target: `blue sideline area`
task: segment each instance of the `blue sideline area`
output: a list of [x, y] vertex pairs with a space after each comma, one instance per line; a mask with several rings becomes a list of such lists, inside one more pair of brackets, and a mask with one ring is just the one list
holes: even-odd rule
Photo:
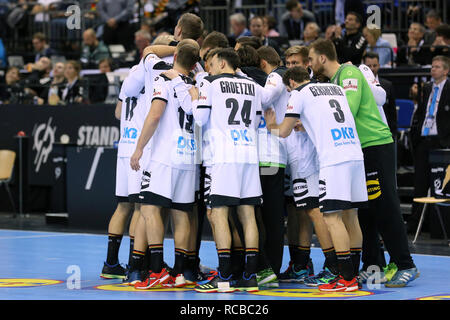
[[[29, 231], [0, 230], [0, 300], [227, 300], [231, 301], [242, 300], [310, 300], [335, 299], [366, 300], [412, 300], [419, 299], [450, 300], [450, 279], [447, 275], [450, 268], [450, 256], [412, 255], [422, 275], [405, 288], [395, 289], [381, 287], [370, 290], [365, 286], [362, 291], [354, 293], [344, 293], [324, 294], [315, 289], [302, 285], [282, 284], [276, 289], [262, 290], [256, 293], [201, 294], [189, 289], [161, 289], [145, 291], [135, 291], [134, 288], [122, 285], [120, 280], [104, 280], [99, 277], [106, 256], [107, 236], [91, 234], [43, 232]], [[201, 264], [214, 268], [217, 264], [217, 257], [214, 243], [210, 241], [203, 241], [200, 252]], [[324, 260], [322, 252], [319, 248], [313, 248], [311, 254], [316, 272], [320, 271]], [[174, 259], [172, 238], [164, 241], [165, 260], [169, 265], [173, 264]], [[125, 264], [128, 260], [129, 237], [124, 237], [120, 251], [120, 262]], [[288, 250], [286, 246], [282, 270], [288, 265]], [[76, 274], [80, 275], [79, 289], [77, 289]]]

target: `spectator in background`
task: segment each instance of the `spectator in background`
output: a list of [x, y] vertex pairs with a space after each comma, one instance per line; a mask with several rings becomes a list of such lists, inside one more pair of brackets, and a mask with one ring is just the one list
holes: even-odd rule
[[306, 25], [303, 35], [303, 37], [301, 45], [307, 46], [319, 38], [319, 37], [321, 30], [318, 24], [314, 22], [311, 22]]
[[433, 43], [436, 37], [436, 28], [438, 28], [441, 24], [442, 26], [442, 20], [441, 16], [439, 12], [435, 10], [430, 10], [426, 15], [425, 25], [428, 29], [424, 35], [424, 39], [426, 43]]
[[231, 15], [229, 19], [230, 23], [231, 33], [230, 37], [235, 41], [241, 37], [246, 36], [250, 36], [251, 32], [247, 29], [247, 20], [245, 16], [241, 13], [236, 13], [232, 15]]
[[349, 12], [346, 17], [345, 22], [345, 32], [342, 34], [339, 26], [336, 26], [333, 43], [334, 43], [338, 57], [339, 63], [344, 63], [351, 61], [355, 65], [360, 65], [364, 51], [368, 43], [361, 32], [362, 20], [361, 16], [357, 13], [353, 12]]
[[277, 21], [276, 21], [275, 17], [274, 17], [270, 15], [267, 15], [263, 17], [263, 21], [264, 33], [265, 37], [280, 37], [280, 35], [276, 30]]
[[370, 68], [374, 75], [376, 79], [379, 83], [386, 93], [386, 101], [383, 107], [387, 122], [394, 139], [396, 139], [397, 133], [397, 113], [394, 92], [392, 82], [384, 78], [381, 78], [377, 75], [380, 68], [380, 59], [378, 53], [374, 52], [367, 52], [363, 58], [363, 62], [366, 66]]
[[112, 66], [113, 62], [114, 61], [110, 58], [105, 58], [100, 61], [98, 66], [99, 68], [100, 73], [105, 73], [112, 72], [113, 70]]
[[136, 49], [134, 57], [135, 64], [138, 64], [142, 57], [144, 49], [151, 44], [151, 42], [152, 38], [150, 33], [142, 29], [135, 32], [134, 37], [135, 35], [135, 41]]
[[2, 40], [0, 37], [0, 68], [5, 68], [7, 64], [7, 58], [6, 51]]
[[99, 14], [100, 18], [104, 24], [103, 35], [103, 40], [106, 45], [115, 44], [122, 44], [128, 52], [132, 47], [133, 38], [130, 37], [131, 29], [129, 21], [133, 18], [133, 13], [135, 1], [133, 0], [99, 0], [96, 7]]
[[37, 62], [40, 58], [44, 56], [50, 58], [51, 58], [51, 56], [56, 54], [56, 52], [47, 44], [47, 40], [45, 35], [43, 33], [39, 32], [33, 35], [32, 39], [32, 43], [34, 51], [34, 57], [33, 62]]
[[40, 58], [37, 62], [31, 65], [31, 73], [24, 81], [26, 93], [27, 92], [34, 96], [40, 96], [44, 88], [50, 81], [50, 73], [52, 69], [52, 63], [49, 58], [44, 56]]
[[37, 104], [41, 105], [44, 104], [56, 105], [59, 101], [66, 84], [66, 80], [64, 76], [65, 64], [62, 62], [58, 62], [54, 64], [52, 71], [52, 75], [49, 82], [47, 82], [40, 94], [37, 100]]
[[0, 86], [0, 101], [4, 104], [21, 103], [25, 94], [24, 89], [20, 82], [20, 73], [18, 67], [9, 67], [5, 75], [5, 81]]
[[376, 52], [379, 57], [379, 65], [382, 67], [392, 66], [392, 62], [394, 61], [394, 55], [393, 51], [389, 42], [381, 37], [381, 29], [377, 28], [374, 24], [373, 26], [365, 27], [363, 30], [363, 34], [368, 43], [366, 48], [366, 52]]
[[251, 35], [261, 40], [262, 45], [264, 45], [272, 47], [276, 50], [279, 55], [281, 55], [281, 54], [278, 43], [276, 41], [265, 36], [264, 31], [264, 22], [263, 17], [259, 16], [255, 16], [250, 19], [249, 23]]
[[70, 104], [83, 103], [85, 99], [84, 93], [84, 89], [80, 79], [81, 64], [74, 60], [70, 60], [66, 62], [64, 72], [64, 76], [67, 81], [63, 89], [60, 97], [54, 99], [57, 104]]
[[426, 31], [423, 25], [416, 23], [412, 23], [409, 28], [407, 36], [408, 38], [406, 45], [400, 45], [397, 55], [397, 65], [425, 65], [431, 63], [431, 58], [430, 43], [426, 44], [424, 37]]
[[[430, 173], [429, 154], [432, 149], [444, 149], [450, 147], [450, 126], [448, 125], [450, 121], [450, 83], [448, 76], [450, 69], [450, 61], [448, 57], [440, 56], [433, 57], [431, 72], [432, 81], [424, 85], [417, 109], [413, 117], [411, 131], [411, 141], [414, 152], [413, 156], [415, 169], [414, 182], [414, 197], [426, 197], [430, 185]], [[423, 206], [413, 202], [412, 211], [408, 223], [408, 231], [413, 232], [416, 230]]]
[[447, 24], [443, 24], [436, 28], [436, 37], [430, 49], [431, 53], [432, 56], [443, 55], [449, 57], [450, 57], [450, 25]]
[[108, 48], [103, 42], [98, 40], [95, 31], [92, 29], [88, 29], [83, 32], [83, 46], [80, 60], [83, 68], [92, 69], [96, 67], [102, 59], [110, 57], [110, 53]]
[[303, 33], [306, 25], [310, 22], [315, 22], [315, 18], [313, 13], [307, 10], [304, 10], [298, 0], [288, 0], [286, 3], [286, 8], [287, 12], [282, 16], [280, 26], [279, 25], [280, 35], [287, 36], [289, 40], [301, 40], [303, 37]]
[[333, 41], [334, 37], [335, 37], [336, 29], [337, 26], [335, 25], [328, 25], [325, 31], [324, 38], [327, 40]]

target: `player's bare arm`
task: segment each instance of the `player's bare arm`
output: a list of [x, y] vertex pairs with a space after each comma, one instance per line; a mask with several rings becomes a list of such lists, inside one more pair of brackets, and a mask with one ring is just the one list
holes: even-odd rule
[[288, 137], [292, 131], [298, 124], [299, 119], [292, 117], [285, 117], [282, 123], [278, 125], [276, 122], [276, 115], [273, 109], [267, 109], [264, 114], [264, 117], [266, 121], [267, 128], [271, 133], [283, 138]]
[[164, 112], [167, 103], [164, 100], [157, 99], [152, 102], [151, 108], [147, 116], [139, 138], [136, 147], [136, 149], [131, 158], [130, 161], [131, 168], [137, 172], [140, 168], [139, 161], [142, 156], [144, 148], [147, 144], [153, 135], [157, 128], [161, 117]]

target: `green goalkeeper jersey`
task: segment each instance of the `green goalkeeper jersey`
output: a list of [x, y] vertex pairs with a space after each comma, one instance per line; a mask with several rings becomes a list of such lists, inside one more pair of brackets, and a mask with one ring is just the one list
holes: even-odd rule
[[379, 145], [387, 144], [393, 142], [392, 135], [388, 127], [383, 121], [371, 90], [362, 72], [356, 67], [352, 65], [342, 64], [331, 80], [331, 82], [340, 86], [345, 90], [346, 96], [352, 113], [354, 117], [357, 131], [361, 144], [362, 148]]

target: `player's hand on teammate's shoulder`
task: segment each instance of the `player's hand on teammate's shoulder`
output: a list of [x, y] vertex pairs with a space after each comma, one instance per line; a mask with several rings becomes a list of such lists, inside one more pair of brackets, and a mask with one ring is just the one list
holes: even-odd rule
[[302, 124], [301, 120], [297, 120], [295, 125], [294, 129], [297, 133], [297, 131], [306, 132], [306, 131]]
[[198, 100], [199, 95], [199, 91], [197, 87], [193, 86], [189, 89], [189, 94], [191, 95], [192, 101], [197, 100]]
[[133, 170], [138, 171], [140, 168], [139, 161], [142, 156], [142, 150], [138, 149], [137, 148], [131, 157], [130, 160], [130, 165]]
[[171, 70], [168, 70], [162, 73], [163, 75], [172, 80], [180, 75], [179, 74], [176, 70], [173, 69], [169, 69]]

